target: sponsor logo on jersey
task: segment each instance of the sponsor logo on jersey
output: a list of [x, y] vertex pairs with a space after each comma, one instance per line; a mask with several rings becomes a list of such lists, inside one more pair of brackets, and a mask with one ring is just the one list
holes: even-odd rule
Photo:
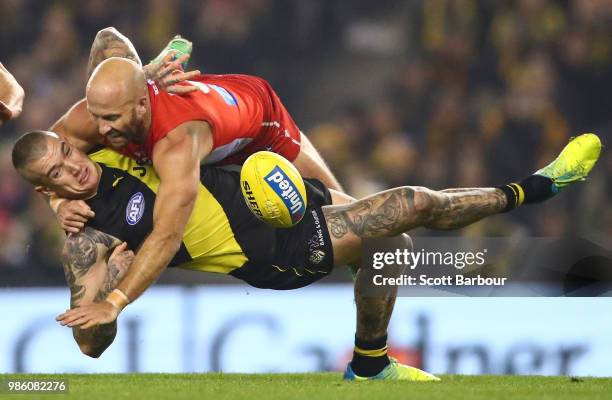
[[247, 204], [252, 211], [254, 213], [258, 216], [262, 218], [264, 218], [264, 217], [260, 209], [254, 196], [251, 188], [247, 181], [243, 181], [242, 183], [244, 190], [246, 196], [245, 197], [246, 202], [247, 200]]
[[309, 246], [311, 250], [317, 247], [324, 247], [325, 245], [324, 238], [320, 221], [316, 211], [314, 209], [310, 209], [311, 213], [313, 217], [313, 220], [315, 224], [315, 230], [316, 232], [309, 242]]
[[294, 184], [279, 166], [276, 166], [264, 179], [268, 184], [276, 193], [281, 199], [289, 211], [293, 222], [299, 220], [305, 211], [305, 207], [304, 200]]
[[137, 192], [131, 197], [127, 205], [126, 210], [126, 220], [129, 225], [134, 225], [138, 223], [142, 217], [145, 207], [145, 200], [143, 195], [141, 192]]
[[309, 261], [313, 264], [317, 264], [324, 260], [325, 254], [324, 250], [320, 250], [320, 248], [324, 248], [325, 244], [324, 238], [320, 221], [316, 211], [314, 209], [310, 209], [312, 214], [315, 227], [315, 233], [308, 242], [309, 252]]
[[309, 261], [313, 264], [319, 264], [325, 257], [325, 252], [324, 252], [320, 250], [313, 250], [310, 255], [309, 257]]

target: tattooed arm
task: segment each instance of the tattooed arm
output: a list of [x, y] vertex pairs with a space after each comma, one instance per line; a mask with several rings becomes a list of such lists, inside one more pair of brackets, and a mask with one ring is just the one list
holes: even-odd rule
[[129, 39], [123, 35], [115, 27], [107, 27], [98, 32], [91, 47], [89, 59], [87, 67], [87, 76], [90, 77], [94, 69], [104, 60], [111, 57], [118, 57], [127, 58], [137, 63], [142, 66], [141, 61], [133, 45]]
[[[125, 244], [117, 246], [120, 242], [115, 238], [87, 226], [82, 232], [70, 235], [66, 240], [62, 254], [62, 261], [67, 282], [70, 288], [71, 296], [71, 308], [81, 305], [101, 301], [110, 293], [128, 269], [133, 257], [133, 253], [125, 250]], [[81, 350], [86, 355], [97, 358], [112, 342], [116, 334], [116, 322], [85, 330], [73, 327], [73, 335]], [[112, 256], [108, 257], [114, 247], [116, 248]]]

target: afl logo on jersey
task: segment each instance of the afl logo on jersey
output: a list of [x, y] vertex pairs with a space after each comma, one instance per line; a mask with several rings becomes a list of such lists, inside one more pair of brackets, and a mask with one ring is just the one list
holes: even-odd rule
[[141, 192], [137, 192], [131, 197], [127, 205], [126, 210], [126, 220], [129, 225], [133, 225], [137, 224], [140, 220], [144, 212], [145, 206], [145, 200], [143, 195]]

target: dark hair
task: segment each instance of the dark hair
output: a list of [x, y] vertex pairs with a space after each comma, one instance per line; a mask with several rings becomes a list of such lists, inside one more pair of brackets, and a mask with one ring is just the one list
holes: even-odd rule
[[46, 154], [47, 150], [47, 145], [46, 140], [50, 136], [43, 131], [31, 131], [18, 138], [13, 147], [12, 154], [12, 162], [15, 169], [25, 178], [32, 182], [31, 177], [25, 176], [22, 171], [24, 167], [31, 162], [37, 160]]

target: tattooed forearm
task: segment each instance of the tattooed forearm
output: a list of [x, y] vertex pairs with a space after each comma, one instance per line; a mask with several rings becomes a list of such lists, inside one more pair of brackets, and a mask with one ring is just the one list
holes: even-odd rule
[[[117, 329], [116, 320], [112, 323], [103, 325], [85, 331], [81, 330], [75, 331], [75, 337], [79, 336], [78, 340], [86, 346], [87, 354], [94, 357], [101, 355], [114, 339]], [[95, 301], [103, 301], [107, 296], [114, 289], [125, 274], [130, 266], [134, 258], [134, 253], [131, 251], [126, 251], [112, 257], [108, 260], [106, 273], [104, 281], [97, 294]]]
[[[96, 263], [104, 259], [109, 250], [118, 241], [111, 236], [87, 227], [82, 232], [70, 235], [67, 239], [61, 256], [64, 269], [65, 277], [71, 293], [71, 309], [77, 306], [87, 297], [86, 275]], [[73, 334], [81, 349], [84, 353], [93, 357], [98, 357], [112, 342], [116, 333], [116, 323], [112, 323], [85, 330], [73, 328]], [[97, 295], [91, 300], [91, 293], [88, 301], [103, 299], [117, 283], [119, 276], [119, 265], [111, 260], [104, 282]]]
[[[102, 354], [107, 347], [113, 342], [117, 329], [116, 322], [103, 325], [86, 330], [74, 330], [75, 337], [80, 344], [82, 350], [87, 354], [93, 357], [97, 357]], [[109, 259], [104, 280], [96, 296], [95, 301], [103, 301], [107, 296], [116, 286], [126, 273], [134, 258], [134, 253], [131, 251], [126, 251]]]
[[122, 57], [137, 62], [140, 66], [141, 62], [131, 42], [123, 35], [113, 27], [109, 27], [98, 31], [91, 48], [87, 69], [87, 76], [90, 77], [94, 69], [104, 60], [111, 57]]
[[72, 309], [83, 297], [85, 293], [85, 287], [81, 285], [76, 284], [76, 278], [74, 273], [72, 269], [65, 264], [64, 265], [64, 270], [65, 278], [67, 282], [70, 289], [71, 295], [70, 304]]
[[101, 244], [107, 248], [111, 247], [113, 241], [110, 236], [87, 227], [81, 232], [75, 235], [71, 235], [66, 241], [64, 249], [62, 253], [62, 262], [70, 267], [78, 277], [83, 276], [96, 261], [98, 257], [98, 250], [97, 245]]
[[101, 301], [105, 299], [110, 292], [114, 290], [129, 268], [134, 258], [134, 253], [131, 251], [126, 251], [110, 259], [107, 264], [107, 270], [104, 281], [99, 291], [96, 296], [96, 301]]
[[88, 227], [77, 234], [72, 234], [67, 239], [62, 254], [62, 262], [66, 268], [70, 268], [78, 279], [88, 272], [90, 267], [98, 260], [98, 244], [108, 248], [112, 246], [114, 241], [113, 237]]
[[96, 302], [103, 301], [108, 295], [116, 286], [118, 282], [119, 273], [119, 269], [114, 265], [109, 264], [107, 269], [107, 273], [104, 281], [101, 287], [96, 296], [95, 300]]
[[114, 240], [111, 236], [87, 227], [83, 231], [77, 234], [70, 235], [66, 241], [62, 252], [61, 259], [64, 269], [65, 277], [71, 292], [71, 307], [74, 307], [82, 299], [85, 294], [85, 287], [76, 282], [88, 272], [98, 259], [98, 244], [110, 249], [113, 244]]
[[334, 238], [341, 238], [350, 233], [362, 238], [394, 236], [417, 227], [426, 227], [434, 229], [456, 229], [470, 224], [490, 215], [495, 214], [503, 210], [506, 204], [506, 197], [500, 190], [491, 188], [453, 189], [442, 191], [435, 191], [420, 187], [401, 187], [382, 192], [350, 204], [339, 206], [328, 206], [323, 209], [330, 233]]

